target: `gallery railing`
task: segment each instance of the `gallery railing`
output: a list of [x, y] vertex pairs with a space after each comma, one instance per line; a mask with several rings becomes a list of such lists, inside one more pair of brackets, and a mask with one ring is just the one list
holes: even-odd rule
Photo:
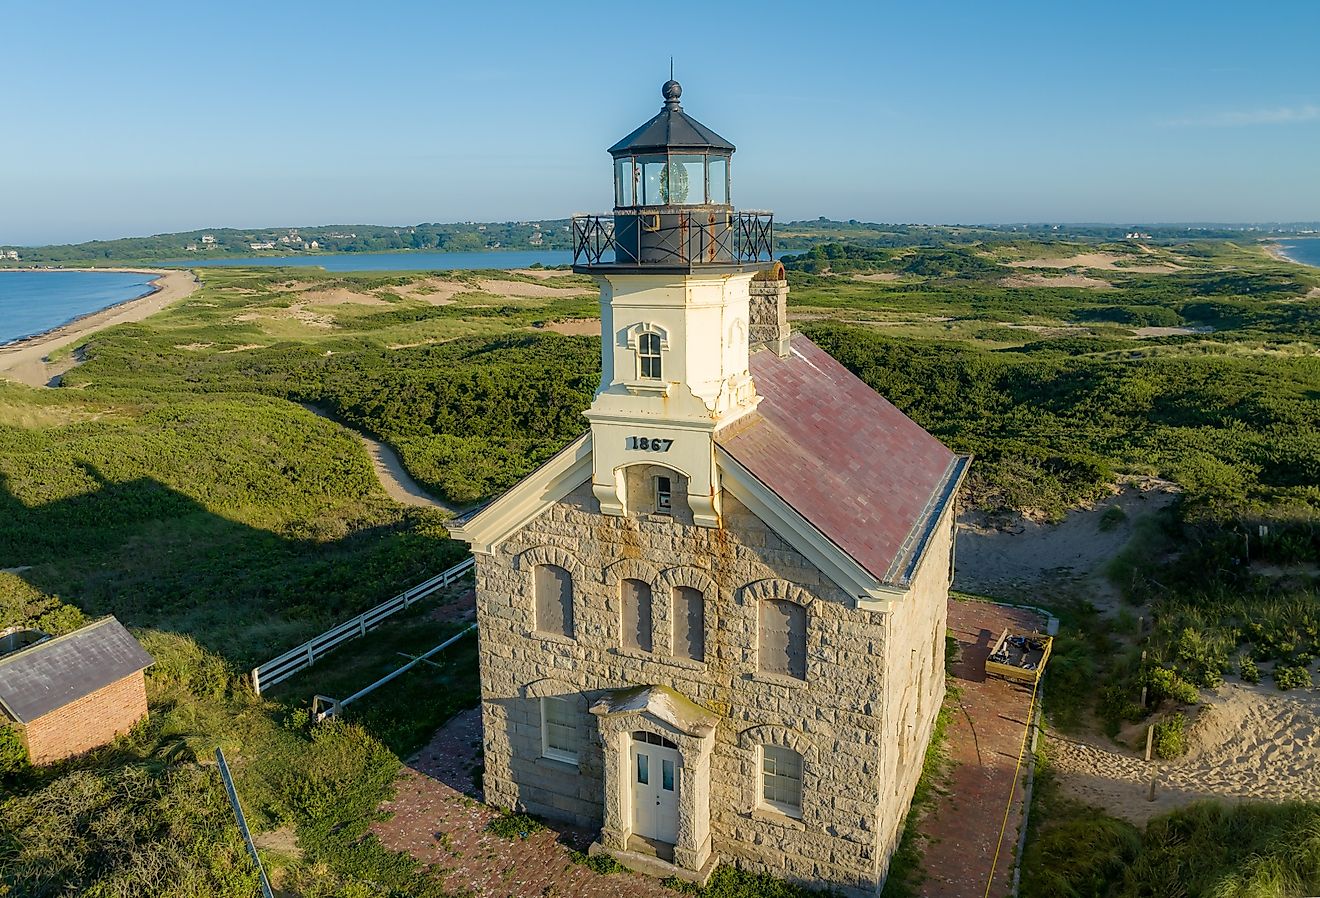
[[[576, 215], [572, 217], [573, 265], [593, 266], [606, 264], [633, 265], [683, 265], [729, 263], [743, 264], [773, 261], [773, 213], [762, 211], [737, 211], [683, 210], [665, 208], [660, 210], [596, 215]], [[613, 253], [613, 260], [606, 259], [607, 253]]]

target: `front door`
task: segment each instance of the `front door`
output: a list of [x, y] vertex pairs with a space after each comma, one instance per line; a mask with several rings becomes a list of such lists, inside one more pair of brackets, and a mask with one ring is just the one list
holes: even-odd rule
[[678, 807], [679, 753], [674, 743], [648, 732], [637, 731], [633, 735], [630, 757], [631, 767], [633, 819], [632, 828], [634, 834], [657, 841], [672, 844], [677, 841], [678, 819]]

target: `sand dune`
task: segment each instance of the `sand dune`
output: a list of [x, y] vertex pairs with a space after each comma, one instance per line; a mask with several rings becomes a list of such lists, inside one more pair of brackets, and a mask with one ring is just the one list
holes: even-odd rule
[[[1208, 798], [1230, 801], [1257, 800], [1320, 800], [1320, 693], [1312, 688], [1281, 693], [1272, 687], [1229, 684], [1210, 694], [1189, 735], [1193, 747], [1186, 757], [1170, 762], [1145, 762], [1143, 757], [1116, 747], [1104, 747], [1092, 741], [1051, 736], [1050, 756], [1062, 789], [1073, 796], [1140, 825], [1153, 816]], [[1156, 799], [1148, 801], [1151, 777], [1157, 778]]]
[[1180, 266], [1167, 263], [1161, 263], [1145, 265], [1119, 265], [1115, 263], [1127, 260], [1128, 256], [1112, 253], [1097, 252], [1080, 254], [1065, 258], [1046, 258], [1005, 262], [1007, 266], [1017, 268], [1031, 268], [1060, 269], [1079, 268], [1132, 273], [1169, 273], [1184, 269]]

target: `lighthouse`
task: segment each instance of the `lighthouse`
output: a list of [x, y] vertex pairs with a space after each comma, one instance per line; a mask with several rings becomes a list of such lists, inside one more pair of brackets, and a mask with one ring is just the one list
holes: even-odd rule
[[856, 896], [874, 896], [882, 889], [944, 691], [944, 644], [957, 492], [970, 460], [951, 451], [788, 323], [786, 272], [774, 258], [772, 216], [733, 207], [732, 144], [685, 112], [679, 84], [665, 83], [660, 111], [609, 149], [615, 203], [611, 214], [574, 216], [574, 270], [594, 277], [601, 294], [601, 381], [585, 416], [590, 428], [507, 492], [449, 527], [475, 554], [486, 801], [595, 832], [591, 853], [607, 853], [635, 871], [705, 883], [721, 863]]

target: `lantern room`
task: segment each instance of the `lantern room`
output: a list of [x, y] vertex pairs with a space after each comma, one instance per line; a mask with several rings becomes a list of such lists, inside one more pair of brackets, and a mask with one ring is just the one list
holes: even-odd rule
[[662, 87], [663, 106], [657, 114], [608, 149], [613, 161], [614, 209], [612, 215], [574, 215], [574, 269], [583, 271], [633, 269], [646, 272], [687, 271], [708, 266], [752, 266], [772, 259], [772, 217], [770, 213], [734, 211], [731, 198], [731, 159], [735, 146], [688, 114], [681, 106], [682, 86], [671, 78]]
[[640, 207], [707, 206], [730, 206], [730, 161], [734, 146], [686, 113], [680, 103], [682, 87], [671, 79], [662, 86], [664, 105], [659, 113], [608, 150], [614, 160], [616, 210]]

